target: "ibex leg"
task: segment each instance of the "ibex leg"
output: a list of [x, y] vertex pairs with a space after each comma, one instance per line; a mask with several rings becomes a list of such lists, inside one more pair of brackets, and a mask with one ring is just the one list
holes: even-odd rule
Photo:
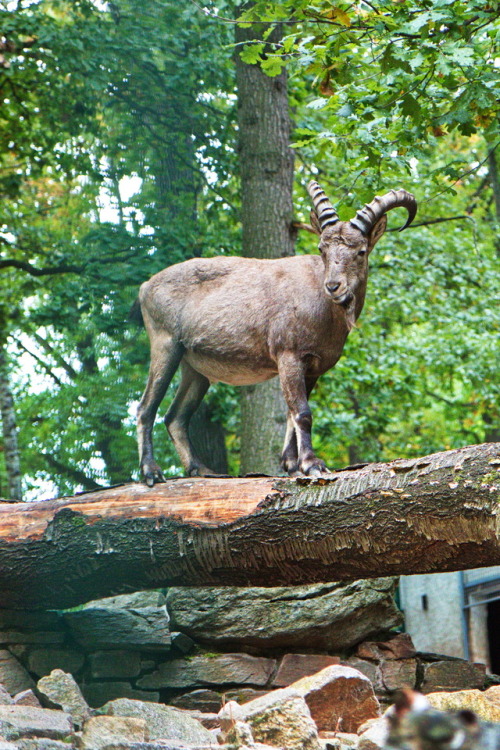
[[[292, 352], [286, 352], [280, 356], [278, 363], [279, 375], [282, 389], [289, 410], [289, 414], [294, 427], [297, 447], [297, 470], [307, 475], [321, 475], [329, 472], [324, 462], [317, 457], [314, 453], [311, 440], [312, 414], [308, 402], [308, 388], [306, 384], [305, 365]], [[290, 435], [288, 446], [293, 442]], [[309, 392], [313, 388], [314, 382], [310, 387]]]
[[167, 334], [155, 334], [151, 341], [151, 360], [148, 381], [138, 409], [137, 418], [137, 431], [141, 472], [148, 486], [153, 486], [155, 482], [166, 481], [160, 468], [154, 459], [152, 432], [157, 411], [162, 400], [183, 356], [184, 348]]
[[[298, 448], [295, 424], [292, 415], [289, 409], [287, 417], [287, 424], [283, 451], [281, 459], [281, 467], [291, 475], [295, 474], [299, 471], [298, 466]], [[317, 381], [317, 378], [305, 378], [306, 392], [306, 398], [308, 399]]]
[[174, 399], [164, 419], [165, 424], [188, 476], [203, 476], [215, 474], [206, 467], [195, 454], [189, 436], [188, 429], [191, 418], [201, 402], [209, 387], [210, 383], [207, 378], [195, 370], [187, 362], [181, 361], [181, 381]]

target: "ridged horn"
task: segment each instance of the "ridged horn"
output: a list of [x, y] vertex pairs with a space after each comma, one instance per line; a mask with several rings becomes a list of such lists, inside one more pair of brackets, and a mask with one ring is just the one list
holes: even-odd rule
[[340, 220], [334, 208], [324, 192], [316, 181], [313, 180], [309, 182], [307, 189], [312, 200], [322, 232], [327, 226], [333, 225]]
[[366, 237], [379, 219], [389, 210], [399, 207], [407, 208], [408, 216], [406, 223], [398, 230], [401, 231], [409, 226], [415, 217], [417, 210], [417, 202], [412, 194], [403, 189], [398, 190], [391, 190], [383, 196], [377, 196], [368, 204], [363, 207], [350, 222], [355, 227], [361, 231]]

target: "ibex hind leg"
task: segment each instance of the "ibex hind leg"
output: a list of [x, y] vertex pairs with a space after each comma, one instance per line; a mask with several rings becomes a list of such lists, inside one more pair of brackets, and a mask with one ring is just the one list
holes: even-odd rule
[[186, 472], [187, 476], [207, 476], [214, 475], [213, 471], [206, 467], [196, 455], [189, 437], [189, 425], [191, 418], [201, 402], [209, 387], [210, 383], [207, 378], [192, 368], [184, 359], [181, 363], [181, 381], [174, 399], [164, 419], [165, 424]]
[[154, 337], [151, 341], [151, 361], [148, 380], [143, 396], [139, 405], [137, 416], [137, 430], [141, 473], [148, 486], [153, 486], [155, 482], [165, 481], [162, 471], [154, 459], [153, 440], [153, 426], [158, 409], [162, 400], [183, 356], [184, 348], [167, 334], [162, 334]]

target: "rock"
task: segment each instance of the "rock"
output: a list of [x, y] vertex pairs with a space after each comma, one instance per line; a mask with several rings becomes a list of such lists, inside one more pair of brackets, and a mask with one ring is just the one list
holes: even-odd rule
[[229, 701], [219, 710], [218, 716], [222, 732], [227, 732], [235, 722], [244, 720], [245, 712], [242, 706], [241, 706], [235, 701]]
[[155, 592], [138, 592], [137, 594], [116, 596], [87, 603], [81, 610], [64, 612], [64, 618], [75, 640], [87, 650], [125, 649], [130, 650], [169, 650], [171, 641], [169, 629], [169, 620], [163, 597]]
[[278, 687], [285, 687], [302, 678], [317, 673], [328, 666], [340, 664], [340, 657], [317, 654], [286, 654], [281, 661], [276, 676], [273, 680], [273, 686]]
[[148, 728], [149, 736], [152, 740], [163, 738], [180, 740], [194, 745], [208, 743], [212, 740], [212, 734], [195, 719], [191, 717], [188, 713], [170, 706], [153, 704], [129, 699], [120, 699], [109, 702], [100, 710], [108, 716], [116, 716], [138, 718], [145, 720]]
[[255, 657], [244, 654], [223, 654], [211, 656], [196, 656], [189, 658], [181, 658], [163, 662], [156, 671], [139, 679], [136, 684], [142, 688], [184, 688], [208, 685], [249, 684], [257, 686], [264, 685], [268, 682], [275, 668], [275, 660], [262, 657]]
[[179, 632], [171, 632], [171, 645], [183, 654], [189, 654], [193, 649], [195, 644], [193, 640], [183, 633]]
[[[24, 739], [16, 742], [16, 746], [18, 750], [69, 750], [75, 746], [67, 742], [55, 740], [35, 738], [30, 739]], [[0, 750], [2, 750], [1, 745]]]
[[40, 708], [42, 707], [39, 700], [31, 688], [27, 690], [23, 691], [14, 696], [13, 701], [14, 705], [24, 705], [36, 707]]
[[32, 632], [6, 631], [0, 631], [0, 643], [9, 645], [20, 644], [61, 644], [64, 640], [64, 632], [44, 632], [40, 631]]
[[90, 715], [90, 710], [82, 694], [80, 689], [72, 675], [66, 673], [58, 669], [52, 671], [50, 675], [39, 680], [37, 688], [42, 698], [46, 700], [48, 705], [53, 708], [59, 708], [71, 715], [75, 724], [80, 728]]
[[47, 675], [55, 669], [59, 669], [72, 674], [76, 674], [82, 669], [84, 662], [84, 655], [76, 650], [70, 649], [35, 649], [29, 652], [27, 663], [28, 669], [39, 677]]
[[73, 725], [71, 716], [61, 711], [25, 706], [10, 705], [12, 706], [0, 706], [0, 735], [9, 740], [14, 739], [34, 736], [52, 739], [64, 739], [73, 732]]
[[[204, 689], [200, 689], [177, 696], [169, 701], [170, 705], [183, 709], [194, 710], [207, 713], [218, 712], [223, 704], [223, 699], [222, 695], [214, 690]], [[257, 696], [251, 695], [252, 698]]]
[[42, 612], [38, 611], [10, 610], [0, 608], [0, 631], [7, 631], [17, 630], [26, 631], [62, 631], [61, 617], [57, 612], [49, 611]]
[[98, 750], [113, 744], [124, 743], [144, 742], [148, 739], [146, 723], [144, 719], [134, 718], [127, 718], [111, 716], [95, 716], [86, 721], [80, 738], [78, 744], [82, 750]]
[[475, 664], [462, 660], [455, 659], [438, 661], [428, 664], [424, 664], [424, 677], [421, 688], [423, 693], [428, 693], [438, 691], [447, 691], [465, 689], [483, 688], [485, 681], [485, 672], [486, 668], [484, 664]]
[[132, 678], [138, 676], [141, 671], [141, 662], [140, 653], [133, 651], [99, 651], [90, 655], [90, 664], [92, 677], [96, 679], [109, 678]]
[[9, 705], [13, 703], [14, 702], [12, 697], [5, 687], [1, 684], [0, 685], [0, 705]]
[[464, 709], [473, 711], [481, 720], [493, 722], [500, 722], [500, 707], [488, 699], [487, 695], [476, 689], [451, 692], [439, 692], [426, 694], [426, 698], [433, 707], [443, 711], [459, 711]]
[[233, 721], [228, 729], [224, 731], [222, 735], [225, 743], [230, 746], [236, 749], [240, 748], [243, 750], [246, 748], [255, 748], [255, 741], [253, 737], [251, 726], [247, 723], [242, 721]]
[[351, 657], [345, 660], [342, 660], [341, 665], [350, 667], [359, 671], [369, 679], [375, 689], [382, 687], [382, 681], [379, 668], [376, 663], [355, 657]]
[[191, 710], [185, 709], [185, 713], [201, 723], [205, 728], [210, 729], [216, 729], [220, 728], [220, 724], [218, 714], [214, 712], [210, 713], [206, 713], [196, 710]]
[[14, 744], [10, 742], [6, 741], [3, 741], [0, 737], [0, 750], [17, 750], [21, 746], [18, 744]]
[[381, 679], [383, 686], [387, 691], [392, 692], [398, 689], [407, 688], [415, 688], [417, 677], [417, 660], [412, 658], [411, 659], [395, 660], [388, 659], [387, 661], [382, 662], [379, 668]]
[[370, 682], [365, 676], [358, 671], [349, 667], [337, 666], [331, 666], [314, 675], [302, 679], [290, 686], [304, 697], [319, 731], [330, 731], [341, 730], [345, 732], [357, 732], [358, 727], [369, 718], [374, 718], [380, 716], [380, 707]]
[[312, 641], [316, 650], [342, 651], [379, 632], [401, 624], [402, 617], [393, 600], [394, 578], [380, 578], [368, 581], [362, 580], [347, 584], [330, 583], [307, 586], [272, 588], [209, 587], [170, 588], [167, 595], [167, 606], [171, 619], [172, 629], [182, 631], [197, 641], [221, 647], [242, 649], [252, 646], [262, 649], [309, 647]]
[[496, 705], [500, 706], [500, 685], [494, 685], [486, 690], [483, 695], [490, 701]]
[[385, 747], [387, 742], [389, 731], [389, 727], [387, 719], [385, 717], [381, 717], [369, 723], [371, 724], [364, 731], [359, 733], [359, 739], [358, 750], [378, 750]]
[[225, 700], [234, 700], [241, 704], [243, 704], [264, 696], [268, 694], [271, 690], [259, 690], [251, 688], [240, 688], [238, 689], [230, 689], [224, 692], [223, 696]]
[[144, 701], [158, 702], [160, 698], [159, 692], [155, 691], [146, 691], [134, 689], [128, 682], [114, 682], [105, 682], [83, 683], [80, 686], [85, 699], [92, 708], [99, 708], [109, 701], [121, 698], [126, 698]]
[[407, 659], [416, 657], [416, 650], [414, 646], [410, 635], [406, 633], [400, 633], [384, 641], [369, 642], [369, 641], [359, 644], [356, 650], [356, 656], [361, 659], [366, 659], [379, 662], [377, 661], [396, 659]]
[[9, 650], [0, 650], [0, 683], [12, 696], [26, 689], [34, 687], [34, 683], [26, 670]]
[[256, 741], [289, 750], [320, 750], [321, 746], [319, 740], [317, 729], [306, 703], [300, 694], [291, 688], [284, 688], [273, 691], [242, 706], [243, 712], [242, 720], [251, 726], [253, 736]]

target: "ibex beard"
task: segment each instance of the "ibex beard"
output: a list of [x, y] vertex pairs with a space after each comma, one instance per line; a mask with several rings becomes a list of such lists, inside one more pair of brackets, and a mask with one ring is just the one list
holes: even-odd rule
[[308, 399], [319, 377], [334, 366], [340, 357], [347, 338], [362, 310], [366, 291], [369, 254], [386, 229], [386, 211], [402, 206], [408, 211], [407, 228], [415, 216], [417, 207], [414, 197], [404, 190], [393, 190], [367, 204], [349, 222], [340, 221], [333, 206], [317, 183], [313, 181], [307, 187], [315, 209], [311, 213], [312, 227], [320, 237], [319, 254], [265, 260], [237, 257], [195, 258], [164, 269], [141, 286], [138, 305], [151, 343], [151, 361], [148, 382], [138, 409], [138, 443], [142, 476], [149, 486], [165, 479], [154, 457], [152, 431], [157, 410], [176, 371], [180, 366], [181, 382], [164, 420], [187, 475], [207, 476], [213, 473], [195, 455], [188, 433], [189, 422], [212, 382], [222, 382], [234, 385], [251, 385], [278, 376], [288, 409], [286, 436], [281, 460], [283, 469], [291, 475], [323, 476], [330, 473], [325, 464], [313, 451], [311, 439], [312, 417]]

